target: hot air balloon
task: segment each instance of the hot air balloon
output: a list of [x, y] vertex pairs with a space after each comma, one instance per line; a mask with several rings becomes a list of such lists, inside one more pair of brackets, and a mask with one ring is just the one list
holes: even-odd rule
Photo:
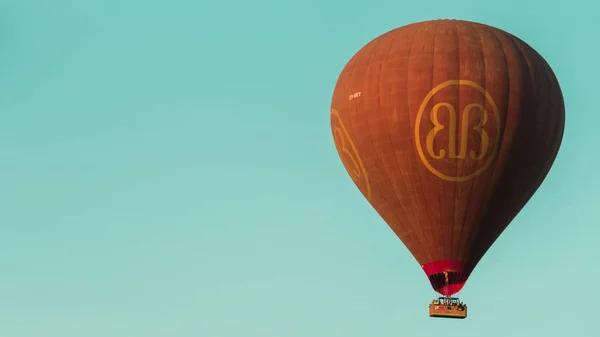
[[461, 290], [475, 267], [494, 242], [536, 191], [550, 170], [561, 144], [565, 120], [564, 101], [557, 78], [543, 57], [524, 41], [502, 30], [480, 23], [458, 20], [434, 20], [410, 24], [390, 31], [369, 42], [351, 58], [340, 74], [333, 93], [330, 115], [333, 138], [340, 159], [358, 189], [418, 261], [435, 291], [443, 296], [430, 305], [430, 316], [466, 318], [466, 306], [452, 296]]

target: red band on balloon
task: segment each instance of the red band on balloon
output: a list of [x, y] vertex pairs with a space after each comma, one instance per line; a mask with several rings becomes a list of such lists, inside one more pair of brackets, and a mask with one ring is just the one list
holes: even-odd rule
[[460, 291], [463, 287], [471, 271], [462, 261], [454, 260], [437, 260], [423, 265], [422, 267], [429, 279], [435, 291], [445, 296], [450, 296]]
[[434, 274], [442, 273], [446, 271], [448, 272], [452, 271], [459, 272], [464, 272], [466, 268], [464, 263], [462, 261], [454, 260], [437, 260], [439, 261], [434, 261], [426, 264], [422, 266], [423, 269], [428, 277]]

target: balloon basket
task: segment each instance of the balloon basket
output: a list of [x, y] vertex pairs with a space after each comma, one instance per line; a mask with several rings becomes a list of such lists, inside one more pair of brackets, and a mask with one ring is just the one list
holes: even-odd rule
[[458, 298], [448, 297], [441, 297], [433, 301], [429, 306], [429, 316], [437, 318], [448, 318], [463, 319], [467, 317], [467, 305], [461, 302]]

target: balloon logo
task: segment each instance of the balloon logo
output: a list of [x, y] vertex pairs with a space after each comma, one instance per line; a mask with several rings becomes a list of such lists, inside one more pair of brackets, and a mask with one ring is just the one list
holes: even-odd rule
[[[424, 99], [417, 113], [414, 134], [417, 151], [422, 162], [431, 173], [444, 180], [454, 182], [461, 182], [469, 180], [479, 175], [489, 168], [497, 154], [500, 143], [501, 129], [500, 113], [492, 97], [483, 87], [472, 81], [464, 80], [450, 80], [442, 83], [433, 88]], [[456, 86], [469, 97], [476, 97], [475, 101], [467, 101], [459, 112], [455, 106], [447, 101], [442, 101], [432, 105], [433, 98], [439, 93]], [[424, 130], [424, 126], [427, 121], [432, 126]], [[470, 163], [458, 164], [454, 161], [470, 161]], [[446, 148], [435, 149], [438, 144], [442, 144]], [[478, 149], [468, 149], [477, 144]], [[459, 164], [462, 172], [458, 172]]]
[[361, 191], [365, 196], [367, 200], [371, 200], [371, 189], [368, 175], [366, 171], [362, 160], [359, 155], [357, 150], [348, 132], [340, 118], [337, 110], [331, 108], [332, 124], [332, 129], [334, 137], [334, 142], [339, 155], [345, 168]]

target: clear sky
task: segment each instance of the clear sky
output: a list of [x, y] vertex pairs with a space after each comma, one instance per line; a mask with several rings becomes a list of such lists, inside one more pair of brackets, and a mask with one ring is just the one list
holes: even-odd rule
[[[0, 337], [400, 337], [597, 336], [594, 321], [600, 297], [594, 287], [600, 279], [598, 235], [600, 144], [597, 80], [600, 75], [598, 6], [592, 0], [550, 1], [476, 1], [236, 0], [210, 1], [60, 0], [50, 1], [0, 0]], [[337, 76], [351, 55], [375, 36], [407, 23], [438, 18], [455, 18], [484, 22], [514, 33], [538, 50], [555, 70], [564, 91], [567, 109], [566, 131], [560, 154], [547, 180], [478, 266], [460, 296], [469, 304], [469, 317], [462, 321], [429, 319], [426, 307], [435, 294], [420, 266], [364, 199], [345, 172], [333, 146], [329, 122], [330, 99]]]

